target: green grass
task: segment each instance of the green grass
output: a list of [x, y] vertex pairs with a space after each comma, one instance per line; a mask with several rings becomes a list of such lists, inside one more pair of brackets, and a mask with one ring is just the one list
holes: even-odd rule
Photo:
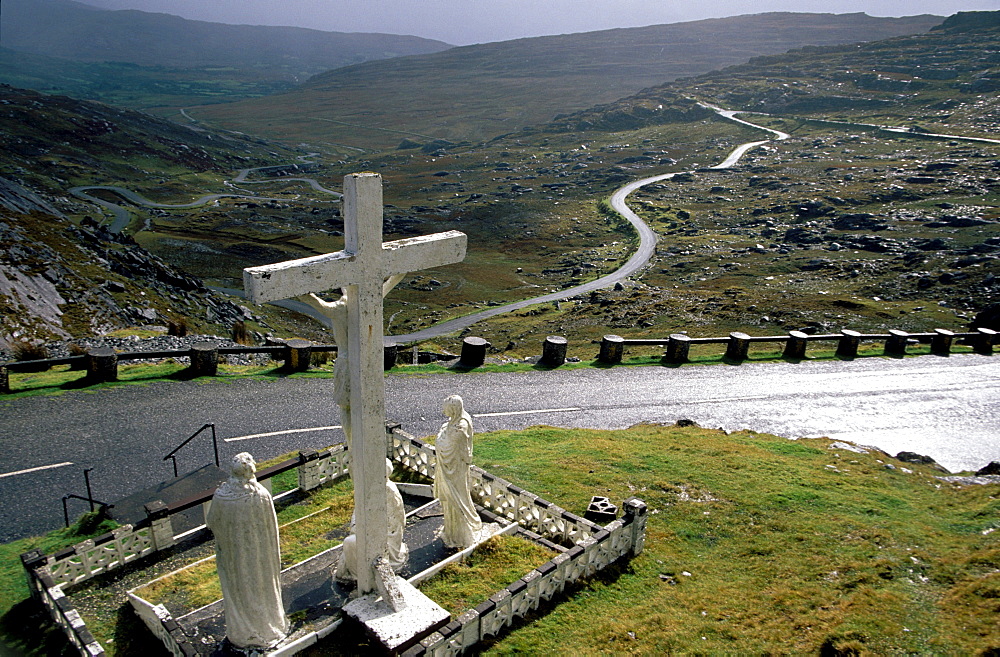
[[64, 641], [62, 630], [52, 626], [29, 599], [29, 592], [25, 575], [19, 555], [32, 550], [40, 550], [44, 555], [106, 533], [116, 526], [113, 522], [101, 519], [95, 514], [87, 513], [68, 528], [57, 530], [40, 537], [27, 538], [0, 545], [0, 653], [9, 654], [5, 649], [18, 654], [31, 650], [31, 654], [44, 655], [55, 654]]
[[856, 644], [869, 653], [969, 654], [1000, 646], [1000, 628], [995, 624], [998, 556], [996, 486], [959, 489], [935, 481], [930, 470], [914, 467], [912, 475], [884, 468], [885, 456], [830, 451], [826, 439], [791, 441], [761, 434], [650, 426], [623, 431], [588, 431], [538, 427], [520, 432], [500, 432], [479, 438], [476, 447], [479, 464], [571, 510], [582, 511], [592, 494], [609, 495], [614, 501], [637, 494], [650, 508], [646, 551], [615, 576], [594, 581], [536, 619], [502, 638], [489, 654], [601, 651], [658, 654], [672, 652], [712, 654], [787, 652], [812, 653]]
[[442, 571], [419, 585], [420, 590], [455, 617], [483, 602], [498, 591], [554, 557], [555, 553], [532, 542], [516, 536], [502, 535], [496, 536], [481, 544], [463, 561], [446, 566]]

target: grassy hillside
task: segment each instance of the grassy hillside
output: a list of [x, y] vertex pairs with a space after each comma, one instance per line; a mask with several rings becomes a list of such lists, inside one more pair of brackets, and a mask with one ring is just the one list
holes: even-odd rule
[[554, 115], [617, 99], [649, 86], [742, 62], [755, 55], [783, 52], [793, 47], [849, 43], [927, 31], [942, 19], [927, 15], [897, 19], [875, 18], [860, 14], [845, 15], [774, 13], [645, 27], [536, 38], [461, 47], [439, 53], [362, 64], [324, 73], [291, 92], [250, 102], [198, 109], [192, 115], [234, 129], [293, 142], [333, 142], [367, 150], [393, 148], [404, 138], [440, 138], [456, 141], [484, 139], [551, 119]]

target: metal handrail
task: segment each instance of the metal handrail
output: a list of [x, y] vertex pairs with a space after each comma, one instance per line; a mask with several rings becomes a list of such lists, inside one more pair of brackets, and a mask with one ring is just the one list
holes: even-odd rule
[[67, 500], [72, 499], [78, 499], [90, 503], [92, 512], [95, 503], [101, 506], [102, 509], [112, 508], [114, 505], [91, 498], [74, 494], [67, 494], [62, 497], [62, 501], [64, 516], [65, 527], [69, 528], [70, 524], [68, 509]]
[[188, 438], [166, 455], [162, 460], [172, 459], [173, 465], [174, 477], [178, 477], [178, 472], [176, 458], [176, 453], [204, 431], [210, 428], [212, 437], [215, 464], [218, 468], [220, 464], [215, 423], [208, 423], [204, 425]]

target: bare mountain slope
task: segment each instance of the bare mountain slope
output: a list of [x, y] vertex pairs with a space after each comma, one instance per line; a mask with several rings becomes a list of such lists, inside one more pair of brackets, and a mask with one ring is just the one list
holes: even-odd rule
[[862, 14], [820, 14], [772, 13], [665, 25], [526, 39], [456, 48], [439, 53], [366, 63], [331, 71], [290, 92], [247, 102], [198, 109], [191, 114], [238, 130], [291, 141], [333, 142], [364, 149], [395, 147], [406, 136], [418, 139], [478, 140], [550, 120], [557, 113], [578, 110], [626, 96], [653, 85], [739, 63], [756, 55], [782, 53], [793, 47], [850, 43], [925, 32], [943, 19], [927, 15], [902, 18], [875, 18]]
[[443, 42], [411, 36], [365, 33], [327, 32], [302, 28], [234, 25], [188, 20], [172, 15], [131, 10], [108, 11], [70, 0], [4, 0], [0, 38], [4, 46], [14, 50], [89, 62], [123, 62], [147, 66], [187, 67], [226, 66], [266, 70], [283, 69], [291, 76], [307, 76], [325, 70], [374, 59], [435, 52], [451, 47]]

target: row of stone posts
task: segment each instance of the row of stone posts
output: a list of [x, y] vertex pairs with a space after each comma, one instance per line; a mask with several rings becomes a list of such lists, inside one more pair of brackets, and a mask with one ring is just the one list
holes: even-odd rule
[[[887, 335], [866, 335], [854, 330], [844, 329], [839, 334], [823, 335], [810, 335], [800, 331], [791, 331], [787, 337], [754, 337], [741, 332], [733, 332], [726, 338], [692, 338], [685, 334], [672, 334], [667, 341], [663, 361], [672, 364], [688, 363], [691, 344], [726, 343], [725, 359], [737, 362], [747, 360], [751, 342], [785, 342], [783, 357], [789, 359], [805, 359], [808, 342], [818, 340], [837, 340], [836, 356], [842, 358], [857, 358], [861, 339], [885, 340], [884, 354], [891, 356], [904, 356], [911, 340], [918, 338], [930, 340], [931, 354], [946, 355], [950, 353], [957, 333], [944, 329], [936, 329], [930, 334], [913, 334], [892, 328]], [[618, 335], [605, 335], [600, 344], [599, 361], [606, 364], [621, 363], [627, 341]], [[974, 332], [960, 335], [969, 342], [975, 353], [988, 355], [993, 353], [993, 346], [997, 341], [997, 331], [980, 327]], [[636, 341], [642, 344], [663, 344], [660, 340]]]
[[[691, 344], [726, 343], [725, 359], [737, 362], [747, 360], [751, 342], [786, 342], [782, 356], [787, 359], [805, 359], [808, 342], [819, 340], [837, 340], [836, 356], [843, 358], [856, 358], [862, 339], [885, 339], [884, 354], [892, 356], [904, 356], [910, 341], [916, 337], [930, 339], [931, 353], [945, 355], [950, 353], [957, 335], [965, 338], [978, 354], [992, 354], [998, 332], [981, 327], [973, 333], [960, 334], [944, 329], [935, 329], [932, 334], [913, 334], [894, 329], [888, 331], [888, 335], [867, 335], [847, 329], [833, 335], [810, 335], [800, 331], [790, 331], [787, 337], [754, 337], [741, 332], [733, 332], [726, 338], [692, 338], [685, 334], [672, 334], [667, 341], [663, 361], [672, 364], [688, 363]], [[117, 381], [118, 356], [112, 348], [98, 347], [87, 351], [84, 363], [87, 372], [85, 381], [89, 384]], [[195, 377], [217, 375], [219, 360], [219, 346], [212, 342], [200, 342], [191, 346], [188, 352], [190, 358], [189, 375]], [[292, 372], [303, 372], [309, 369], [315, 344], [305, 339], [291, 339], [284, 343], [285, 370]], [[458, 366], [464, 369], [473, 369], [484, 365], [491, 342], [479, 337], [465, 337], [463, 342]], [[561, 336], [549, 336], [544, 340], [538, 364], [546, 367], [557, 368], [566, 363], [568, 340]], [[626, 344], [631, 343], [619, 335], [603, 335], [597, 361], [606, 364], [616, 364], [622, 361]], [[384, 348], [384, 369], [389, 370], [395, 365], [399, 351], [399, 344], [387, 343]], [[0, 364], [0, 394], [11, 393], [8, 368]], [[660, 340], [641, 341], [645, 344], [664, 344]]]

